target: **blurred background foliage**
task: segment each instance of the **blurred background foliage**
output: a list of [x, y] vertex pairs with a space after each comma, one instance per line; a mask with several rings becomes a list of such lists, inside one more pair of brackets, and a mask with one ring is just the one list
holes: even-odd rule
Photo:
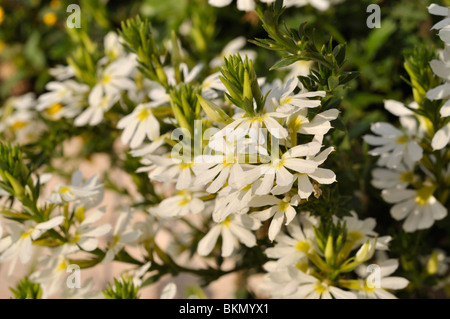
[[[436, 33], [430, 30], [435, 18], [428, 14], [427, 7], [432, 3], [450, 6], [450, 0], [441, 1], [419, 0], [347, 0], [322, 13], [311, 7], [289, 8], [284, 15], [287, 26], [297, 28], [304, 22], [316, 29], [317, 42], [327, 42], [331, 36], [336, 43], [347, 43], [346, 70], [360, 71], [360, 76], [349, 84], [342, 92], [341, 114], [345, 130], [335, 130], [332, 137], [337, 150], [327, 162], [331, 169], [336, 172], [338, 183], [327, 195], [338, 213], [353, 209], [357, 210], [361, 218], [371, 216], [376, 218], [379, 230], [396, 238], [394, 254], [410, 260], [415, 256], [405, 256], [405, 251], [427, 253], [435, 246], [448, 247], [448, 243], [438, 243], [428, 236], [426, 244], [419, 241], [426, 231], [419, 231], [422, 235], [412, 238], [401, 231], [401, 225], [390, 217], [388, 205], [381, 199], [379, 190], [372, 188], [370, 174], [376, 159], [367, 155], [367, 145], [363, 144], [362, 135], [368, 133], [371, 123], [379, 121], [396, 121], [384, 110], [383, 100], [394, 99], [408, 104], [413, 101], [412, 91], [406, 80], [410, 79], [404, 68], [405, 56], [410, 56], [415, 48], [423, 47], [432, 49], [441, 44]], [[45, 84], [51, 79], [48, 69], [59, 64], [67, 65], [67, 59], [78, 46], [86, 44], [86, 38], [99, 47], [103, 47], [103, 38], [108, 31], [119, 29], [121, 21], [139, 14], [151, 21], [156, 39], [164, 43], [170, 43], [171, 31], [175, 29], [183, 47], [189, 54], [188, 59], [193, 66], [200, 61], [206, 64], [220, 53], [227, 43], [239, 36], [244, 36], [248, 39], [267, 37], [255, 12], [241, 12], [233, 5], [222, 8], [215, 8], [207, 5], [207, 0], [146, 0], [142, 1], [74, 0], [0, 0], [0, 106], [8, 97], [28, 92], [43, 93]], [[249, 43], [246, 47], [259, 52], [255, 67], [259, 76], [265, 76], [269, 82], [279, 76], [281, 71], [269, 71], [270, 67], [280, 58], [276, 52], [265, 50]], [[81, 9], [81, 29], [66, 29], [66, 19], [71, 14], [65, 11], [70, 3], [79, 4]], [[368, 29], [366, 22], [369, 15], [366, 8], [371, 4], [378, 4], [381, 9], [381, 28]], [[444, 238], [437, 233], [449, 227], [448, 222], [440, 221], [434, 238]], [[98, 140], [93, 139], [95, 143], [87, 153], [98, 151]], [[419, 249], [408, 249], [413, 245], [428, 245]], [[113, 145], [109, 142], [102, 141], [106, 145]], [[92, 134], [100, 134], [93, 129]]]

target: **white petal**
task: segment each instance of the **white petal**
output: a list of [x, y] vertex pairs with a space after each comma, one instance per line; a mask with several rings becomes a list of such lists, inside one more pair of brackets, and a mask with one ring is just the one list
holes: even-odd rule
[[197, 251], [200, 256], [207, 256], [213, 249], [216, 243], [221, 231], [221, 225], [217, 225], [213, 227], [210, 230], [200, 241], [197, 248]]
[[416, 193], [414, 190], [398, 189], [393, 188], [395, 189], [386, 189], [382, 191], [382, 196], [385, 201], [389, 203], [397, 203], [405, 200], [411, 198], [415, 197]]
[[222, 227], [222, 232], [221, 230], [222, 238], [222, 257], [227, 257], [231, 256], [234, 250], [235, 246], [235, 241], [236, 241], [229, 228], [227, 227]]
[[274, 216], [269, 227], [268, 236], [272, 242], [280, 231], [284, 220], [284, 213], [282, 212], [276, 212]]
[[177, 286], [173, 283], [169, 283], [164, 287], [160, 297], [160, 299], [174, 299], [175, 296], [177, 291]]
[[382, 278], [381, 280], [381, 284], [382, 288], [398, 290], [398, 289], [402, 289], [406, 287], [409, 283], [409, 282], [407, 279], [399, 277], [388, 277], [386, 278]]

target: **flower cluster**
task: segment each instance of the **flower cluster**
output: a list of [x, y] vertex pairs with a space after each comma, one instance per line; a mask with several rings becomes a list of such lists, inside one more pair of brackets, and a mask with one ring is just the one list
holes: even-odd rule
[[363, 264], [372, 258], [376, 251], [386, 251], [390, 236], [380, 237], [374, 232], [375, 220], [371, 218], [359, 220], [355, 213], [342, 219], [334, 218], [331, 224], [323, 224], [320, 219], [312, 216], [308, 213], [304, 212], [288, 226], [288, 233], [278, 236], [274, 247], [266, 249], [267, 256], [272, 259], [263, 266], [268, 273], [264, 277], [261, 288], [275, 298], [338, 299], [372, 298], [389, 299], [396, 298], [390, 291], [405, 288], [408, 284], [408, 280], [400, 277], [390, 276], [398, 267], [399, 263], [396, 259], [380, 260], [376, 263], [364, 268]]
[[[425, 83], [417, 81], [421, 76], [408, 62], [406, 65], [412, 79], [415, 101], [407, 106], [400, 102], [392, 100], [385, 100], [385, 109], [398, 118], [401, 125], [400, 129], [389, 123], [379, 122], [372, 125], [371, 130], [377, 135], [364, 135], [365, 142], [377, 147], [369, 151], [370, 155], [379, 156], [377, 163], [380, 167], [373, 170], [373, 186], [382, 190], [381, 195], [386, 202], [394, 205], [391, 209], [391, 216], [397, 220], [404, 220], [403, 229], [407, 232], [413, 232], [431, 227], [438, 220], [445, 218], [449, 212], [445, 205], [448, 195], [441, 193], [440, 186], [448, 187], [446, 178], [448, 167], [446, 167], [448, 144], [450, 138], [448, 118], [450, 108], [447, 103], [440, 102], [448, 98], [448, 83], [443, 83], [436, 87], [432, 86], [439, 79], [448, 80], [447, 52], [447, 43], [440, 60], [433, 59], [430, 63], [431, 70], [436, 75], [429, 82], [429, 89]], [[448, 16], [448, 9], [432, 4], [428, 9], [431, 14]], [[439, 35], [445, 42], [445, 34], [448, 21], [445, 19], [432, 27], [440, 30]]]

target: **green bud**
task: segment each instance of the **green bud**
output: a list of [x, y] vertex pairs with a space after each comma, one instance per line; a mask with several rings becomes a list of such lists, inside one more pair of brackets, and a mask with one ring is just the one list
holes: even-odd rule
[[232, 122], [232, 119], [218, 106], [212, 102], [205, 99], [200, 95], [197, 95], [198, 100], [202, 108], [210, 119], [214, 121], [223, 123], [228, 124]]
[[10, 173], [6, 171], [4, 172], [5, 176], [11, 185], [14, 191], [14, 196], [21, 200], [24, 198], [25, 192], [24, 188], [23, 187], [13, 176], [9, 174]]
[[324, 253], [327, 264], [332, 265], [334, 264], [335, 259], [334, 248], [333, 246], [334, 244], [332, 235], [330, 234], [328, 237], [327, 242], [325, 247], [325, 251]]

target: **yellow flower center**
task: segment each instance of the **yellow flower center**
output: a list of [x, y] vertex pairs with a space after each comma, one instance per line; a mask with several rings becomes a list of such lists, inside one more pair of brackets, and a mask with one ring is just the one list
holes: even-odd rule
[[81, 235], [78, 233], [76, 233], [72, 241], [72, 243], [76, 243], [81, 239]]
[[19, 121], [15, 122], [11, 127], [11, 128], [14, 132], [15, 131], [19, 130], [24, 127], [28, 124], [27, 122]]
[[102, 84], [107, 84], [111, 81], [112, 77], [110, 74], [104, 74], [102, 77], [102, 81], [101, 79]]
[[287, 210], [290, 206], [290, 203], [286, 201], [282, 200], [279, 204], [279, 207], [280, 211], [284, 211], [283, 212]]
[[113, 239], [112, 246], [118, 245], [116, 244], [119, 242], [120, 238], [120, 236], [116, 236], [118, 235], [114, 236], [113, 235]]
[[435, 187], [426, 186], [424, 187], [423, 187], [417, 191], [417, 195], [415, 199], [415, 202], [418, 204], [423, 206], [427, 204], [429, 199], [433, 194], [435, 190]]
[[317, 282], [315, 286], [315, 291], [320, 294], [324, 293], [327, 289], [327, 287], [320, 282]]
[[50, 106], [50, 107], [46, 109], [46, 113], [50, 116], [52, 116], [58, 113], [63, 107], [64, 106], [60, 103], [57, 103]]
[[284, 166], [285, 162], [285, 160], [283, 158], [279, 159], [275, 158], [273, 161], [272, 167], [276, 169], [278, 169]]
[[229, 226], [231, 222], [230, 217], [227, 217], [221, 224], [227, 227], [229, 227]]
[[287, 96], [289, 97], [284, 98], [280, 101], [280, 105], [289, 104], [292, 100], [292, 96]]
[[404, 135], [400, 137], [395, 141], [399, 144], [404, 144], [408, 142], [409, 140], [409, 138], [405, 135]]
[[407, 172], [405, 172], [400, 175], [400, 180], [404, 182], [408, 182], [408, 183], [412, 182], [414, 177], [414, 173], [411, 171]]
[[310, 245], [307, 241], [300, 241], [296, 244], [295, 248], [299, 251], [306, 253], [309, 251]]
[[373, 287], [369, 287], [367, 283], [367, 279], [365, 280], [364, 281], [364, 287], [363, 287], [365, 291], [369, 292], [373, 292], [376, 288], [376, 287], [374, 284]]
[[143, 109], [139, 112], [138, 117], [140, 121], [144, 121], [150, 114], [150, 111], [146, 108]]
[[67, 261], [64, 258], [63, 261], [60, 262], [57, 267], [57, 272], [62, 272], [66, 270], [68, 265]]
[[63, 186], [59, 188], [59, 193], [64, 194], [69, 192], [70, 190], [70, 188], [66, 186]]
[[193, 163], [182, 163], [177, 166], [181, 169], [186, 169], [191, 167], [195, 164]]
[[33, 230], [29, 230], [29, 231], [22, 233], [20, 237], [22, 239], [24, 239], [30, 236], [31, 236], [31, 234]]

